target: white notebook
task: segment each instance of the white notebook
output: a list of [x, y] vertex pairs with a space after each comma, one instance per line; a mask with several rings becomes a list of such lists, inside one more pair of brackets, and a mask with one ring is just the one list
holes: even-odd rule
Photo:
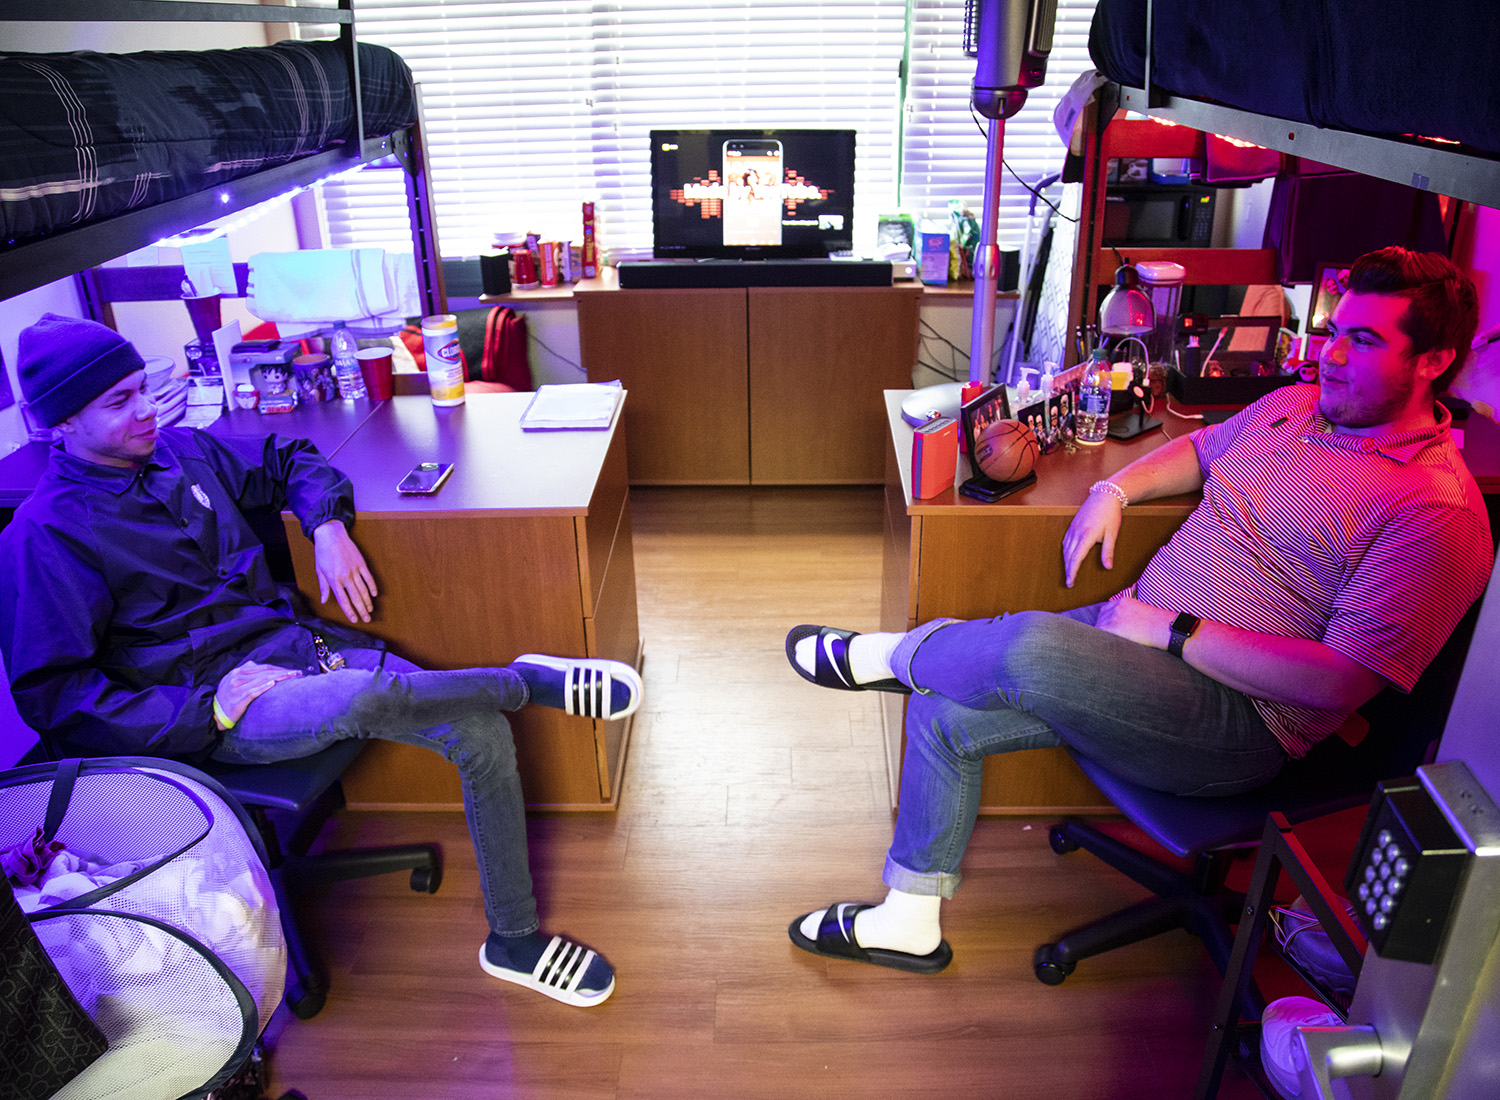
[[623, 391], [619, 381], [603, 383], [545, 384], [540, 387], [520, 418], [521, 429], [529, 431], [592, 429], [604, 429], [610, 427]]

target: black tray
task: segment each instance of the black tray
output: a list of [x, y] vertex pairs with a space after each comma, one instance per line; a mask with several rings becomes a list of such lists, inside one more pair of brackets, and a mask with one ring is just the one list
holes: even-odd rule
[[1246, 405], [1280, 387], [1299, 382], [1300, 378], [1294, 375], [1259, 376], [1255, 375], [1189, 376], [1169, 366], [1166, 376], [1166, 388], [1168, 393], [1182, 403], [1192, 405]]

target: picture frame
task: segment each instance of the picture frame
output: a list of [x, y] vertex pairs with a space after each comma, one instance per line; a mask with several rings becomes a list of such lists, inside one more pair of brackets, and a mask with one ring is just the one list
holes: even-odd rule
[[1012, 418], [1005, 385], [995, 385], [988, 388], [960, 407], [960, 418], [970, 472], [977, 477], [984, 477], [975, 458], [976, 442], [982, 430], [999, 421]]
[[1306, 331], [1308, 335], [1329, 336], [1327, 322], [1339, 300], [1347, 290], [1350, 262], [1321, 262], [1314, 264], [1314, 279]]
[[986, 503], [993, 502], [1036, 483], [1036, 474], [1032, 472], [1013, 482], [999, 482], [990, 478], [981, 470], [975, 457], [978, 437], [984, 429], [1001, 420], [1012, 419], [1006, 388], [1003, 384], [992, 386], [961, 406], [960, 416], [969, 468], [972, 475], [959, 486], [959, 494]]

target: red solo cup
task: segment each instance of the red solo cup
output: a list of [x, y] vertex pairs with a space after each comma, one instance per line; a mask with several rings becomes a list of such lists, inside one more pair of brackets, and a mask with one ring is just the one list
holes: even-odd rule
[[393, 397], [393, 362], [391, 349], [372, 347], [359, 350], [356, 355], [369, 397], [373, 400], [387, 400]]
[[195, 297], [188, 297], [183, 299], [190, 316], [196, 337], [212, 348], [212, 333], [221, 326], [221, 294], [211, 294]]

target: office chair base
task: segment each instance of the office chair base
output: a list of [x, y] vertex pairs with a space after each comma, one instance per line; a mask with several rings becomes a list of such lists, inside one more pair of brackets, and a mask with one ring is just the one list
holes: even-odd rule
[[1053, 943], [1041, 945], [1034, 954], [1033, 967], [1037, 979], [1048, 985], [1060, 985], [1084, 959], [1179, 928], [1202, 938], [1221, 974], [1226, 968], [1232, 943], [1226, 926], [1238, 911], [1237, 896], [1222, 887], [1227, 859], [1215, 854], [1203, 854], [1190, 874], [1160, 863], [1081, 821], [1068, 820], [1049, 829], [1049, 845], [1060, 856], [1085, 848], [1150, 890], [1156, 895], [1071, 931]]
[[1044, 984], [1054, 986], [1059, 985], [1075, 970], [1075, 964], [1057, 957], [1055, 944], [1044, 944], [1037, 949], [1034, 955], [1033, 964], [1035, 976]]
[[298, 980], [289, 982], [284, 995], [284, 1002], [296, 1018], [302, 1020], [310, 1019], [318, 1014], [326, 1004], [327, 986], [320, 988], [304, 988]]

